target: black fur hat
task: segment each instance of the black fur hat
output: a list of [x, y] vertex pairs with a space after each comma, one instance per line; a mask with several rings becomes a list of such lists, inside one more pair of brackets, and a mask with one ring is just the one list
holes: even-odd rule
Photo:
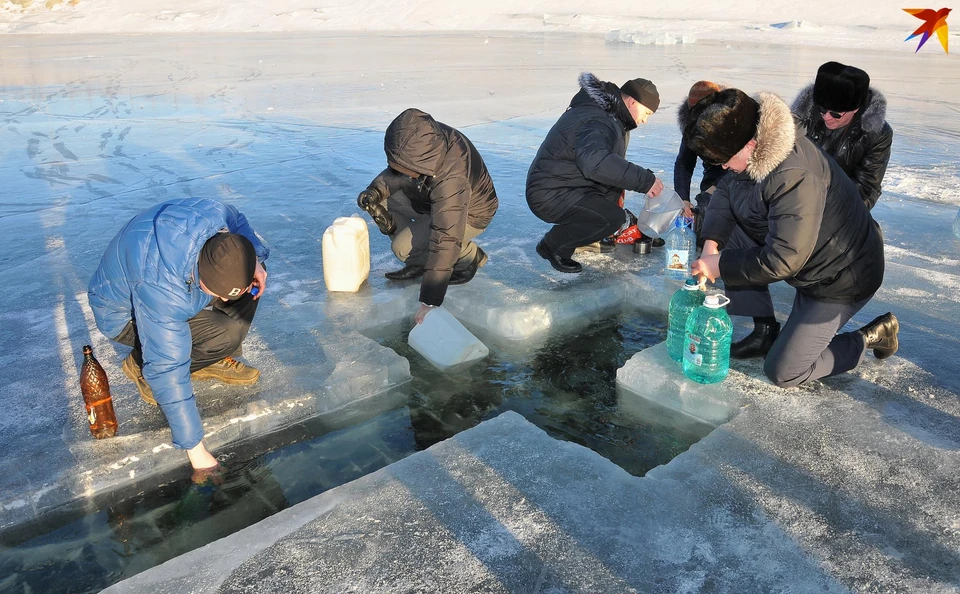
[[712, 164], [724, 164], [739, 152], [756, 134], [759, 121], [760, 108], [758, 102], [738, 89], [729, 88], [705, 97], [691, 108], [688, 122], [683, 131], [683, 136], [687, 146], [706, 162]]
[[818, 69], [813, 91], [814, 101], [817, 105], [826, 109], [845, 112], [860, 108], [865, 103], [870, 83], [869, 75], [861, 69], [836, 62], [827, 62]]

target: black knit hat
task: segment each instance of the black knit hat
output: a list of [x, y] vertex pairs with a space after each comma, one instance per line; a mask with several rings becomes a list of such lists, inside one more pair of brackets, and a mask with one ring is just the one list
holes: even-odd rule
[[840, 112], [845, 112], [860, 108], [865, 103], [870, 83], [869, 75], [861, 69], [836, 62], [826, 62], [818, 70], [813, 93], [814, 101], [819, 107]]
[[651, 81], [641, 78], [626, 81], [620, 88], [621, 92], [631, 97], [655, 113], [660, 103], [660, 98], [657, 88]]
[[738, 89], [729, 88], [705, 97], [690, 109], [690, 116], [683, 132], [684, 139], [689, 148], [706, 162], [712, 164], [724, 164], [739, 152], [756, 134], [759, 122], [760, 108], [758, 102]]
[[251, 241], [242, 235], [220, 232], [206, 241], [201, 250], [198, 260], [199, 276], [205, 287], [217, 296], [231, 300], [239, 298], [253, 280], [257, 261], [255, 249]]

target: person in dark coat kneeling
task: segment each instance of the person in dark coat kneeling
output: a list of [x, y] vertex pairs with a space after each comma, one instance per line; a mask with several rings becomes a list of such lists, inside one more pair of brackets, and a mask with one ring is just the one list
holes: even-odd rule
[[881, 194], [881, 185], [891, 154], [893, 131], [885, 119], [886, 99], [879, 91], [871, 87], [869, 75], [861, 69], [836, 62], [827, 62], [820, 67], [814, 84], [802, 89], [793, 103], [792, 109], [806, 129], [806, 136], [836, 160], [844, 171], [857, 185], [861, 198], [870, 210], [874, 207]]
[[653, 172], [627, 161], [625, 157], [630, 131], [646, 121], [659, 105], [659, 95], [655, 85], [646, 79], [634, 79], [619, 87], [613, 83], [601, 81], [588, 72], [578, 78], [581, 89], [572, 99], [569, 107], [549, 131], [528, 171], [526, 186], [526, 198], [531, 211], [543, 221], [554, 224], [535, 248], [537, 253], [560, 272], [579, 273], [583, 267], [572, 258], [575, 249], [609, 237], [622, 227], [627, 218], [620, 201], [625, 189], [656, 197], [664, 187]]
[[472, 142], [458, 130], [437, 121], [431, 115], [411, 107], [395, 118], [387, 128], [384, 139], [384, 146], [388, 167], [375, 178], [359, 196], [358, 204], [372, 215], [382, 233], [391, 236], [391, 248], [398, 259], [405, 264], [401, 269], [384, 274], [389, 280], [404, 280], [422, 277], [420, 295], [421, 306], [414, 319], [421, 323], [429, 309], [442, 305], [448, 285], [468, 283], [488, 260], [486, 253], [472, 241], [489, 225], [499, 206], [494, 185], [483, 160]]
[[735, 173], [724, 176], [710, 202], [703, 227], [704, 253], [693, 265], [694, 274], [713, 280], [722, 278], [731, 300], [729, 313], [773, 318], [774, 313], [767, 285], [782, 279], [798, 290], [790, 314], [782, 330], [769, 343], [763, 370], [776, 386], [794, 386], [856, 368], [869, 348], [880, 360], [897, 352], [899, 324], [893, 313], [885, 313], [857, 331], [837, 334], [838, 330], [868, 303], [882, 283], [884, 266], [882, 237], [851, 178], [805, 136], [805, 129], [796, 125], [787, 105], [776, 94], [760, 93], [754, 99], [737, 89], [727, 89], [701, 100], [693, 109], [683, 135], [687, 145], [708, 163], [718, 164]]

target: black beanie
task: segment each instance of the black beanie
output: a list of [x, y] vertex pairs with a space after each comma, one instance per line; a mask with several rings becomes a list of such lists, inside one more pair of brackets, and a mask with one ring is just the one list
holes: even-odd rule
[[690, 111], [690, 116], [683, 132], [684, 139], [689, 148], [707, 163], [721, 165], [727, 162], [741, 150], [756, 134], [759, 122], [760, 110], [759, 103], [738, 89], [730, 88], [707, 96], [700, 100]]
[[659, 94], [657, 88], [651, 81], [641, 78], [626, 81], [620, 88], [621, 92], [631, 97], [655, 113], [660, 103]]
[[869, 75], [861, 69], [836, 62], [828, 62], [819, 67], [814, 86], [814, 102], [825, 109], [841, 112], [851, 111], [860, 108], [866, 100], [870, 82]]
[[253, 280], [257, 261], [255, 249], [251, 241], [242, 235], [220, 232], [206, 241], [199, 254], [198, 265], [200, 279], [208, 290], [220, 297], [232, 300], [240, 297]]

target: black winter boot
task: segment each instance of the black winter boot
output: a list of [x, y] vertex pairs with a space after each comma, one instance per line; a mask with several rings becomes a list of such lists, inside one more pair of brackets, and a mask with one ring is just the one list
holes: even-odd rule
[[556, 255], [549, 250], [542, 239], [536, 246], [536, 252], [550, 263], [555, 270], [566, 273], [579, 273], [583, 270], [581, 264], [569, 258], [563, 258]]
[[454, 285], [464, 284], [470, 281], [475, 275], [478, 269], [486, 264], [488, 259], [487, 255], [482, 249], [478, 247], [476, 257], [467, 269], [459, 271], [454, 270], [447, 284]]
[[385, 278], [392, 280], [407, 280], [421, 277], [425, 272], [425, 267], [414, 265], [405, 265], [404, 267], [398, 270], [389, 272], [384, 274]]
[[872, 348], [876, 358], [881, 360], [889, 357], [896, 353], [899, 345], [898, 343], [899, 321], [893, 313], [889, 312], [876, 318], [868, 324], [858, 330], [864, 337], [867, 349]]
[[769, 323], [765, 322], [755, 322], [755, 327], [753, 331], [741, 340], [736, 342], [731, 345], [730, 354], [731, 358], [740, 359], [745, 359], [755, 357], [765, 357], [769, 351], [779, 334], [780, 326], [778, 322]]

